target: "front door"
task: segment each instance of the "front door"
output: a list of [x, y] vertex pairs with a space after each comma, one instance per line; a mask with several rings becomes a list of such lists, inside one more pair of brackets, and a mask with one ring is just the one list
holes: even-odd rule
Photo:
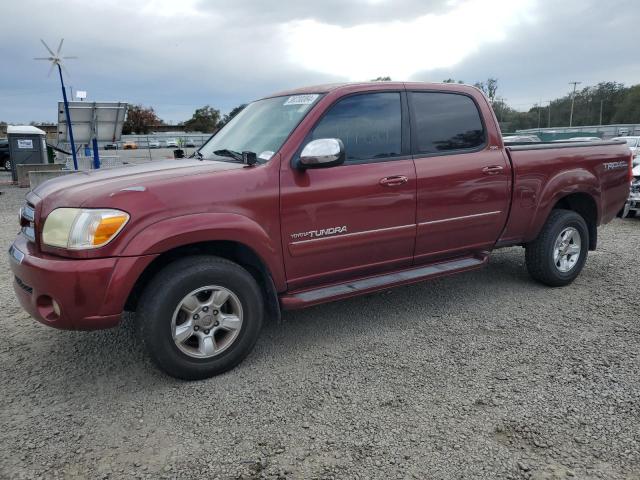
[[339, 281], [411, 265], [415, 238], [416, 175], [414, 165], [409, 153], [408, 134], [403, 137], [404, 104], [403, 93], [384, 91], [343, 97], [333, 104], [321, 118], [302, 144], [321, 138], [340, 138], [345, 146], [346, 159], [343, 165], [328, 168], [297, 170], [285, 159], [281, 173], [281, 208], [282, 232], [285, 267], [289, 289]]
[[[508, 216], [510, 183], [510, 165], [502, 149], [488, 141], [489, 136], [483, 123], [476, 102], [472, 97], [461, 94], [425, 91], [408, 92], [412, 123], [412, 142], [417, 178], [417, 232], [415, 258], [415, 263], [426, 263], [443, 258], [448, 258], [490, 249], [499, 237]], [[486, 115], [491, 115], [487, 107]]]

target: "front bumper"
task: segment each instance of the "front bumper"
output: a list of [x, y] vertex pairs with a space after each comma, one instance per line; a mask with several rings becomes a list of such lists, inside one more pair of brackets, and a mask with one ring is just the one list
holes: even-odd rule
[[105, 258], [89, 259], [68, 259], [35, 253], [35, 247], [20, 234], [9, 251], [11, 269], [14, 275], [14, 290], [21, 305], [33, 318], [46, 325], [62, 329], [87, 330], [110, 328], [118, 325], [127, 298], [140, 274], [155, 256]]
[[627, 203], [629, 212], [630, 211], [634, 211], [636, 212], [640, 211], [640, 195], [631, 195]]

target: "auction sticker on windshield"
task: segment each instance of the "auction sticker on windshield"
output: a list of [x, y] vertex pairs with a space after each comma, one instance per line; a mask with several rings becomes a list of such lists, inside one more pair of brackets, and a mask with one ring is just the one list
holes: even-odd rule
[[318, 98], [319, 94], [307, 94], [305, 95], [297, 95], [291, 96], [285, 101], [283, 105], [307, 105], [311, 104]]

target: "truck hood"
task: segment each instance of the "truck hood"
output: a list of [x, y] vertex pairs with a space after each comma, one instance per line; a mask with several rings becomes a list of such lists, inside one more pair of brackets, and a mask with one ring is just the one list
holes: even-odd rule
[[81, 206], [92, 198], [110, 196], [125, 189], [145, 189], [149, 186], [157, 183], [182, 177], [196, 175], [211, 174], [244, 168], [244, 164], [217, 161], [181, 160], [166, 160], [119, 168], [78, 172], [47, 181], [35, 188], [33, 193], [48, 203], [52, 201], [70, 206]]

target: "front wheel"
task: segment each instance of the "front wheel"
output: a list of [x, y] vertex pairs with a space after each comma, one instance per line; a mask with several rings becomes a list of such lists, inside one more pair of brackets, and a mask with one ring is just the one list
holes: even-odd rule
[[540, 282], [553, 287], [568, 285], [579, 275], [586, 261], [589, 245], [589, 235], [587, 225], [583, 217], [573, 211], [557, 209], [552, 211], [537, 238], [532, 242], [526, 245], [526, 264], [530, 275]]
[[263, 317], [263, 302], [261, 292], [254, 278], [241, 266], [221, 258], [203, 255], [190, 257], [173, 262], [162, 270], [146, 287], [138, 307], [138, 323], [141, 340], [154, 363], [171, 376], [187, 380], [203, 379], [225, 372], [240, 363], [252, 350], [261, 328]]

